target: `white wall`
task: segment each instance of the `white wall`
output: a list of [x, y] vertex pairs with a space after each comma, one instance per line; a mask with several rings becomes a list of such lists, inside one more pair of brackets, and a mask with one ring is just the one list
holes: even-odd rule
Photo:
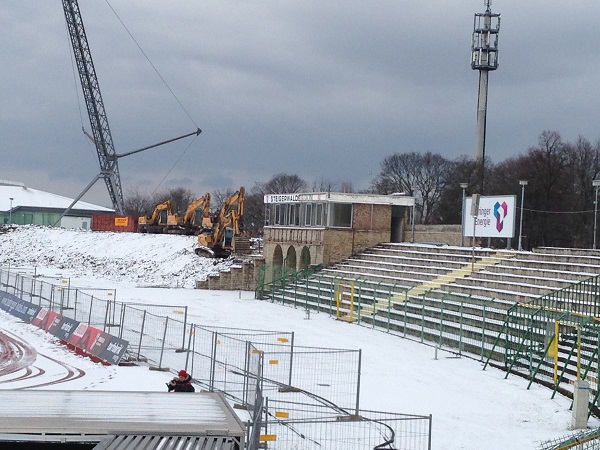
[[64, 217], [61, 219], [60, 226], [64, 228], [71, 229], [75, 228], [90, 229], [91, 225], [91, 217], [72, 217]]

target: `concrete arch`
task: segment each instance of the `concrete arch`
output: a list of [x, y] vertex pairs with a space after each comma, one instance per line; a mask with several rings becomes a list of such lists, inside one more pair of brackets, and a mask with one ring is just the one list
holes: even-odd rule
[[281, 245], [277, 244], [274, 249], [273, 254], [273, 279], [277, 279], [283, 277], [283, 253]]
[[287, 251], [286, 260], [286, 268], [296, 271], [297, 265], [297, 263], [296, 250], [294, 246], [289, 246]]
[[300, 269], [304, 269], [310, 266], [311, 264], [311, 257], [309, 248], [307, 246], [303, 246], [301, 252], [300, 259], [300, 263], [299, 267]]

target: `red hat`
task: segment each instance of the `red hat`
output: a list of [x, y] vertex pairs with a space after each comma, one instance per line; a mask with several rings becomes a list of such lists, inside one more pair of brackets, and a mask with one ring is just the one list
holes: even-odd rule
[[187, 376], [187, 372], [184, 370], [180, 370], [178, 373], [179, 377], [186, 378]]

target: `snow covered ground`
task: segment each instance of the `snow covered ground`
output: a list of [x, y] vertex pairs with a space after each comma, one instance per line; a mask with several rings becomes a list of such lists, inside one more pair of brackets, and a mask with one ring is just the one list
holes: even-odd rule
[[[116, 288], [119, 301], [187, 305], [191, 322], [204, 325], [294, 331], [296, 345], [355, 349], [362, 348], [361, 408], [411, 414], [433, 414], [433, 448], [450, 450], [467, 449], [536, 449], [542, 441], [569, 435], [571, 421], [570, 400], [559, 395], [552, 399], [550, 389], [534, 385], [527, 391], [527, 381], [491, 368], [483, 372], [481, 362], [441, 352], [436, 357], [432, 347], [356, 325], [336, 321], [325, 314], [312, 314], [307, 321], [305, 311], [256, 300], [251, 292], [194, 290], [195, 280], [232, 263], [199, 258], [191, 252], [194, 237], [105, 233], [20, 226], [16, 231], [0, 235], [0, 261], [2, 265], [35, 267], [37, 274], [47, 277], [70, 278], [72, 286]], [[76, 355], [61, 347], [42, 331], [0, 311], [0, 331], [34, 347], [38, 353], [30, 366], [0, 377], [0, 389], [36, 388], [77, 390], [81, 389], [162, 391], [171, 375], [138, 367], [103, 366]], [[596, 419], [590, 419], [590, 427], [600, 426]], [[69, 367], [78, 369], [69, 377]], [[48, 385], [62, 379], [66, 381]]]

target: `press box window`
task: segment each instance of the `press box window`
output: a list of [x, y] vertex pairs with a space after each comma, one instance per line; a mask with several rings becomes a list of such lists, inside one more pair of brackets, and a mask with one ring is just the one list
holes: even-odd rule
[[352, 204], [334, 203], [330, 203], [330, 227], [339, 227], [350, 228], [352, 224]]

